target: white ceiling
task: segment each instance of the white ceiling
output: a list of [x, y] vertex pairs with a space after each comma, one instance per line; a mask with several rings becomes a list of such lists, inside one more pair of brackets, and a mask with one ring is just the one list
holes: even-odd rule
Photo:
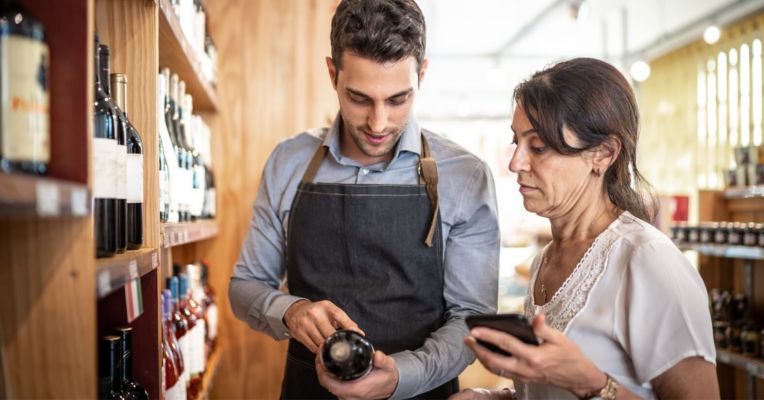
[[639, 58], [649, 58], [699, 38], [705, 26], [715, 23], [723, 26], [744, 15], [764, 8], [764, 0], [584, 0], [578, 20], [571, 17], [571, 6], [582, 0], [417, 0], [424, 13], [428, 26], [427, 54], [430, 59], [430, 65], [418, 105], [418, 114], [422, 120], [453, 120], [508, 119], [512, 88], [518, 83], [546, 65], [562, 59], [584, 56], [606, 59], [620, 68]]

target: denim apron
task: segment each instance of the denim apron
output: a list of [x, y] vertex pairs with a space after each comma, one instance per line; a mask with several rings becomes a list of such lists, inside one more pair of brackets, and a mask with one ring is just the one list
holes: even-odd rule
[[[437, 193], [437, 166], [422, 135], [422, 155], [419, 166], [419, 184], [405, 185], [332, 184], [311, 182], [327, 152], [326, 146], [320, 145], [311, 161], [295, 195], [289, 220], [286, 265], [290, 293], [314, 301], [329, 300], [347, 313], [359, 326], [376, 349], [388, 354], [420, 348], [428, 337], [445, 323], [444, 279], [442, 257], [442, 244]], [[334, 397], [319, 384], [315, 369], [315, 355], [293, 338], [289, 346], [281, 396], [285, 399], [321, 399]], [[416, 397], [425, 399], [444, 399], [459, 390], [457, 378], [429, 392]]]

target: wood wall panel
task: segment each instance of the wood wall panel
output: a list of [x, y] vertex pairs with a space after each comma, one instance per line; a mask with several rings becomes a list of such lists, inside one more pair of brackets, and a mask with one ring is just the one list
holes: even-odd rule
[[[228, 284], [232, 269], [248, 230], [252, 204], [255, 198], [263, 167], [270, 153], [278, 142], [308, 128], [325, 125], [337, 112], [337, 101], [326, 71], [324, 58], [330, 54], [329, 38], [330, 21], [338, 0], [277, 1], [255, 0], [246, 2], [227, 0], [206, 3], [210, 17], [212, 35], [218, 48], [219, 62], [218, 94], [221, 106], [218, 113], [203, 115], [213, 131], [213, 156], [218, 199], [218, 220], [221, 232], [215, 239], [197, 244], [192, 256], [206, 259], [211, 267], [210, 278], [217, 295], [220, 311], [220, 343], [224, 350], [212, 387], [211, 398], [277, 398], [283, 373], [286, 344], [254, 331], [233, 316], [227, 297]], [[190, 258], [190, 253], [173, 251], [176, 258]]]

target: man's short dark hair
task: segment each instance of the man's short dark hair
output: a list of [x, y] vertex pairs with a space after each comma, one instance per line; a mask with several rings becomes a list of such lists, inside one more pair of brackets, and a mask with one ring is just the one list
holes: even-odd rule
[[346, 50], [362, 57], [381, 63], [399, 61], [413, 55], [416, 60], [418, 68], [423, 64], [426, 40], [424, 16], [414, 0], [342, 0], [338, 6], [332, 20], [330, 36], [333, 62], [338, 71], [341, 69], [341, 57]]

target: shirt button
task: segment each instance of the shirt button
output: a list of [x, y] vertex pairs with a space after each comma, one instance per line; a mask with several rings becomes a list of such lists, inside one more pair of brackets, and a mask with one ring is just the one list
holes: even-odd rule
[[369, 173], [369, 170], [366, 168], [361, 168], [362, 175], [363, 174], [365, 175]]

